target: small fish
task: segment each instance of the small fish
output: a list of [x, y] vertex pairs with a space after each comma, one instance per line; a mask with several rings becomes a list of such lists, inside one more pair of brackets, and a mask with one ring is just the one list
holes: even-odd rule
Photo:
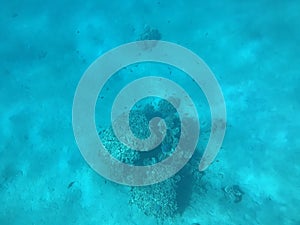
[[75, 182], [76, 181], [73, 181], [69, 183], [68, 188], [68, 189], [72, 187]]

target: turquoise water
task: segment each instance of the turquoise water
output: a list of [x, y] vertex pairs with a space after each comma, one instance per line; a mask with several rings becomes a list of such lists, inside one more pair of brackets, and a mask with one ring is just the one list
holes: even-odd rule
[[[300, 1], [180, 1], [56, 1], [52, 2], [36, 1], [15, 1], [2, 2], [0, 10], [0, 71], [1, 107], [0, 114], [0, 225], [41, 224], [124, 224], [233, 225], [267, 225], [271, 224], [288, 225], [300, 225], [300, 142], [298, 130], [300, 126], [300, 46]], [[72, 107], [75, 90], [83, 73], [95, 59], [111, 49], [125, 43], [148, 38], [160, 39], [178, 44], [190, 49], [204, 60], [214, 73], [222, 89], [227, 108], [227, 129], [222, 148], [214, 162], [204, 173], [198, 171], [198, 166], [209, 131], [209, 110], [203, 94], [188, 77], [172, 68], [142, 65], [115, 75], [100, 94], [96, 114], [102, 111], [107, 116], [111, 107], [100, 108], [101, 104], [109, 107], [118, 90], [133, 78], [127, 75], [131, 71], [138, 77], [152, 73], [160, 73], [178, 83], [190, 92], [197, 108], [203, 129], [195, 154], [186, 166], [175, 176], [159, 184], [145, 187], [129, 187], [109, 181], [92, 170], [82, 157], [75, 140], [72, 127]], [[99, 132], [104, 129], [109, 139], [109, 119], [96, 116], [97, 128]], [[173, 152], [164, 147], [156, 149], [162, 158]], [[147, 158], [147, 164], [155, 163], [157, 159]], [[125, 160], [132, 161], [130, 154]]]

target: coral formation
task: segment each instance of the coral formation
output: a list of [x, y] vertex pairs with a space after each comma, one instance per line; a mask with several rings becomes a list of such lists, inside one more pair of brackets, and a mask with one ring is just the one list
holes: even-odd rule
[[130, 164], [132, 165], [139, 160], [139, 156], [140, 157], [138, 152], [131, 149], [125, 145], [120, 142], [115, 135], [111, 126], [108, 128], [103, 130], [99, 132], [99, 135], [104, 146], [111, 155], [116, 159], [124, 163]]
[[[171, 103], [166, 100], [158, 98], [148, 100], [142, 100], [135, 105], [129, 114], [129, 122], [132, 133], [140, 139], [144, 139], [150, 136], [149, 121], [155, 117], [161, 117], [165, 122], [167, 131], [165, 137], [160, 145], [150, 151], [145, 152], [141, 152], [131, 149], [119, 141], [114, 134], [112, 127], [104, 130], [100, 133], [100, 137], [104, 145], [111, 155], [122, 162], [135, 165], [152, 165], [168, 157], [172, 154], [178, 143], [181, 134], [187, 132], [181, 130], [180, 118], [175, 107]], [[160, 183], [147, 186], [137, 187], [132, 187], [130, 191], [130, 203], [137, 206], [142, 212], [149, 216], [152, 216], [160, 220], [164, 220], [168, 218], [173, 217], [186, 206], [188, 201], [187, 192], [191, 194], [191, 186], [199, 182], [203, 174], [196, 177], [193, 175], [197, 169], [197, 161], [191, 159], [182, 171], [176, 175]], [[181, 103], [173, 99], [177, 106]]]
[[151, 28], [149, 25], [145, 25], [144, 29], [141, 35], [140, 36], [139, 40], [159, 40], [163, 37], [162, 36], [158, 29]]
[[163, 220], [176, 214], [178, 208], [176, 198], [177, 193], [176, 192], [177, 184], [180, 180], [178, 175], [168, 179], [160, 183], [148, 186], [138, 187], [132, 187], [131, 191], [131, 195], [130, 204], [135, 204], [144, 213], [149, 216], [153, 216], [159, 219]]
[[238, 185], [229, 185], [225, 187], [224, 186], [223, 190], [225, 194], [225, 196], [226, 196], [230, 199], [235, 203], [238, 203], [242, 201], [242, 196], [243, 198], [244, 193]]

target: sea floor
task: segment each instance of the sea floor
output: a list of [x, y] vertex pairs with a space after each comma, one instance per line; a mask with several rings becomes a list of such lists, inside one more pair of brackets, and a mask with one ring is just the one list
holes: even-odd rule
[[[239, 225], [295, 225], [300, 224], [300, 141], [299, 137], [300, 119], [300, 30], [300, 1], [180, 1], [142, 1], [30, 1], [12, 1], [2, 2], [0, 10], [0, 102], [0, 225], [54, 224], [115, 225], [131, 224], [140, 225], [164, 224]], [[175, 215], [162, 221], [144, 214], [134, 205], [128, 204], [130, 188], [107, 180], [92, 170], [82, 157], [75, 141], [72, 126], [72, 103], [77, 84], [86, 69], [99, 56], [118, 45], [138, 40], [147, 26], [159, 31], [162, 40], [176, 43], [190, 49], [202, 58], [214, 73], [222, 89], [227, 109], [227, 129], [222, 148], [213, 164], [206, 170], [202, 180], [203, 184], [187, 193], [188, 203]], [[237, 186], [243, 193], [242, 199], [236, 200], [228, 191]]]

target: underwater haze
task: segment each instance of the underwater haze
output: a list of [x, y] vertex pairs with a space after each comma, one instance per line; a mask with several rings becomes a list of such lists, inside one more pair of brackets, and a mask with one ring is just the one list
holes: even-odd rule
[[[196, 1], [171, 0], [85, 1], [36, 1], [1, 0], [0, 12], [0, 225], [66, 225], [70, 224], [87, 225], [172, 225], [300, 225], [300, 50], [300, 0]], [[205, 95], [188, 75], [172, 66], [151, 62], [133, 64], [119, 71], [109, 79], [99, 94], [95, 111], [95, 125], [100, 139], [113, 157], [121, 162], [134, 166], [152, 165], [171, 156], [185, 130], [181, 129], [180, 118], [174, 107], [164, 99], [154, 98], [142, 99], [132, 109], [129, 117], [134, 135], [141, 139], [149, 137], [148, 121], [158, 116], [164, 119], [168, 128], [165, 140], [151, 152], [142, 154], [122, 144], [113, 133], [110, 115], [112, 104], [119, 91], [133, 80], [148, 76], [161, 76], [175, 82], [189, 93], [197, 109], [201, 131], [195, 152], [185, 166], [173, 176], [161, 182], [147, 186], [127, 186], [110, 181], [93, 170], [81, 154], [73, 133], [72, 120], [73, 100], [78, 83], [86, 70], [96, 59], [112, 49], [126, 43], [144, 40], [152, 40], [172, 42], [189, 49], [203, 59], [214, 74], [221, 88], [226, 104], [227, 119], [226, 134], [221, 148], [213, 163], [203, 172], [198, 169], [200, 160], [208, 141], [211, 122], [210, 108]]]

